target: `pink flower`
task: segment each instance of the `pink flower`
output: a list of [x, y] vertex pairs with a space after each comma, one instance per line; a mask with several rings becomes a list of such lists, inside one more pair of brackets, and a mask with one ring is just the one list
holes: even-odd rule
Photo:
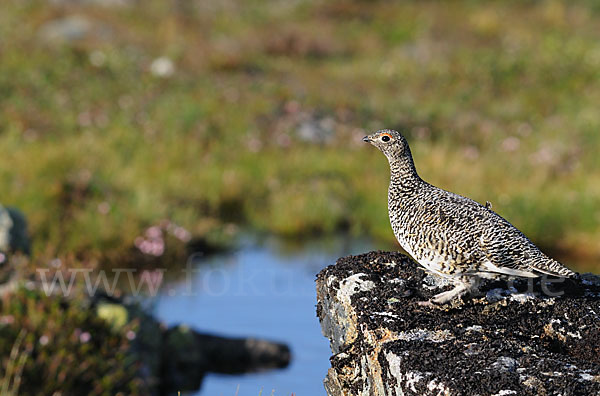
[[503, 150], [509, 152], [516, 151], [520, 146], [520, 139], [516, 137], [512, 136], [507, 138], [502, 142], [501, 146]]
[[148, 253], [155, 256], [161, 256], [164, 252], [164, 243], [161, 239], [157, 241], [153, 241], [149, 243]]
[[174, 236], [180, 240], [184, 242], [188, 242], [191, 238], [191, 233], [184, 228], [182, 227], [176, 227], [173, 232]]
[[144, 236], [139, 236], [135, 238], [134, 245], [144, 254], [156, 256], [162, 256], [165, 252], [166, 248], [164, 238], [164, 232], [174, 235], [178, 239], [183, 242], [188, 242], [192, 236], [190, 232], [184, 228], [176, 225], [169, 220], [162, 220], [159, 225], [152, 226], [147, 229]]
[[91, 334], [88, 332], [84, 332], [80, 334], [79, 339], [81, 343], [86, 343], [90, 341], [91, 339]]
[[154, 239], [162, 238], [162, 231], [159, 227], [155, 226], [151, 226], [153, 227], [148, 228], [146, 232], [146, 236], [149, 238]]
[[134, 243], [136, 247], [140, 248], [140, 247], [144, 241], [145, 241], [143, 237], [139, 236], [135, 238]]
[[110, 211], [111, 207], [109, 203], [107, 202], [100, 202], [102, 203], [98, 204], [98, 212], [104, 215], [108, 214]]

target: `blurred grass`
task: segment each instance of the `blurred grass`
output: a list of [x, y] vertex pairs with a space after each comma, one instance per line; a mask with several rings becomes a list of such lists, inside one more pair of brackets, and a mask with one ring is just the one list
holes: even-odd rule
[[[146, 1], [136, 6], [101, 6], [101, 2], [4, 0], [0, 17], [0, 126], [2, 203], [19, 207], [28, 215], [37, 250], [99, 257], [127, 252], [144, 228], [167, 218], [200, 235], [228, 237], [235, 223], [296, 238], [345, 231], [393, 243], [386, 210], [387, 165], [382, 155], [359, 141], [364, 134], [382, 127], [397, 128], [408, 135], [421, 177], [434, 184], [483, 202], [490, 200], [496, 210], [546, 249], [582, 259], [592, 270], [600, 255], [600, 162], [597, 153], [600, 142], [600, 10], [593, 1], [512, 1], [400, 2], [335, 0], [331, 1]], [[89, 28], [79, 39], [63, 42], [48, 40], [48, 24], [70, 16], [85, 20]], [[174, 74], [162, 77], [152, 73], [154, 61], [163, 56], [174, 62]]]
[[81, 302], [87, 299], [73, 299], [49, 298], [42, 291], [20, 288], [8, 297], [3, 295], [0, 301], [0, 350], [2, 357], [0, 368], [0, 384], [3, 395], [41, 395], [64, 394], [113, 395], [139, 395], [148, 394], [148, 378], [141, 375], [139, 359], [131, 353], [131, 343], [124, 332], [138, 330], [131, 324], [122, 332], [113, 331], [107, 323]]

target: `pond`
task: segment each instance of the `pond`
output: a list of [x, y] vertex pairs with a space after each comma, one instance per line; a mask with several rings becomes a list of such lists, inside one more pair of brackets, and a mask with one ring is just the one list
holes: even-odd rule
[[190, 263], [194, 270], [183, 279], [165, 284], [155, 303], [155, 315], [169, 325], [184, 323], [202, 332], [225, 336], [263, 338], [288, 344], [292, 351], [292, 361], [286, 369], [243, 375], [227, 375], [207, 374], [200, 391], [191, 394], [199, 396], [272, 395], [325, 395], [323, 380], [330, 365], [329, 360], [331, 353], [328, 340], [323, 337], [316, 314], [315, 275], [324, 267], [334, 263], [338, 257], [373, 250], [369, 242], [338, 238], [334, 240], [314, 241], [299, 248], [290, 248], [274, 239], [259, 241], [247, 239], [236, 252], [211, 256], [206, 258], [196, 257]]

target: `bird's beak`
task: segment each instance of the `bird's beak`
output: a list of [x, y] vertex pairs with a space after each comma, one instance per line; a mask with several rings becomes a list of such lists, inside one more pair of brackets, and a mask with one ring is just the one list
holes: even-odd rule
[[365, 142], [370, 143], [371, 141], [370, 137], [368, 136], [364, 136], [366, 137], [363, 137], [362, 141]]

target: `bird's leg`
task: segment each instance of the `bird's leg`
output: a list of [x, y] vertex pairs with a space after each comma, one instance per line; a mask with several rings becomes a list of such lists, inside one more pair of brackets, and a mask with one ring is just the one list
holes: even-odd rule
[[445, 304], [449, 302], [455, 298], [466, 294], [468, 289], [466, 285], [462, 283], [459, 283], [452, 289], [448, 291], [440, 293], [435, 296], [429, 301], [434, 304], [441, 305]]
[[443, 292], [436, 295], [427, 301], [421, 301], [417, 304], [424, 307], [429, 307], [435, 305], [443, 305], [450, 302], [456, 297], [462, 296], [466, 293], [468, 289], [465, 284], [459, 283], [452, 289], [448, 291]]
[[478, 279], [475, 277], [462, 277], [459, 282], [454, 288], [448, 291], [440, 293], [431, 298], [430, 303], [438, 305], [442, 305], [450, 302], [454, 299], [477, 290], [478, 284]]

